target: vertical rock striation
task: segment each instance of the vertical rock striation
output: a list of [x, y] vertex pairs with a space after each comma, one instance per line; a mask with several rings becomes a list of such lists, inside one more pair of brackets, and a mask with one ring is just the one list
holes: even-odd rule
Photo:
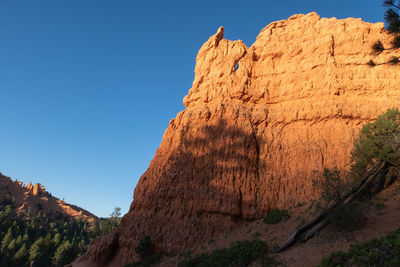
[[[363, 124], [374, 119], [388, 108], [400, 106], [400, 70], [383, 64], [372, 68], [366, 64], [371, 58], [371, 46], [377, 39], [387, 44], [391, 38], [385, 32], [383, 23], [370, 24], [357, 19], [320, 18], [315, 12], [305, 15], [295, 15], [286, 20], [274, 22], [262, 30], [252, 46], [248, 47], [241, 41], [231, 41], [223, 39], [223, 27], [201, 47], [196, 59], [195, 76], [192, 88], [184, 99], [185, 110], [179, 113], [175, 119], [171, 120], [153, 160], [136, 187], [130, 210], [124, 217], [119, 228], [113, 235], [95, 240], [88, 252], [74, 262], [74, 266], [119, 266], [137, 259], [134, 248], [145, 235], [149, 235], [160, 252], [171, 253], [186, 248], [236, 227], [245, 221], [261, 218], [272, 207], [284, 208], [316, 196], [311, 184], [316, 172], [326, 167], [346, 168], [354, 138]], [[382, 63], [394, 53], [388, 51], [373, 59]]]

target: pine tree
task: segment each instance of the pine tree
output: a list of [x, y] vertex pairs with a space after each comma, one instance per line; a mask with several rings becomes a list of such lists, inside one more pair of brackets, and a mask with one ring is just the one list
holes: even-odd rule
[[41, 261], [40, 260], [42, 257], [43, 251], [43, 247], [42, 242], [43, 244], [43, 238], [41, 237], [35, 241], [30, 248], [30, 253], [29, 251], [30, 256], [29, 257], [29, 261], [31, 262], [31, 266], [32, 265], [36, 263]]
[[19, 266], [25, 266], [27, 265], [28, 257], [28, 251], [25, 244], [24, 243], [15, 255], [14, 255], [13, 259], [16, 265]]
[[368, 165], [375, 161], [379, 161], [387, 163], [391, 165], [397, 165], [400, 159], [399, 151], [400, 145], [400, 111], [397, 109], [389, 109], [387, 112], [379, 116], [374, 123], [368, 123], [364, 125], [358, 137], [354, 142], [354, 148], [352, 152], [351, 163], [351, 169], [353, 176], [357, 178], [362, 176], [366, 172]]
[[25, 233], [23, 237], [23, 243], [27, 243], [28, 239], [29, 241], [29, 237], [28, 233]]
[[8, 251], [12, 253], [16, 248], [16, 241], [15, 239], [11, 239], [13, 240], [8, 244], [7, 249]]
[[34, 266], [50, 266], [50, 260], [51, 256], [50, 245], [46, 239], [42, 237], [41, 237], [33, 243], [30, 249], [30, 253], [29, 260], [33, 267]]
[[19, 248], [21, 246], [22, 242], [22, 237], [20, 234], [16, 240], [16, 244]]
[[52, 242], [53, 240], [54, 245], [57, 247], [59, 246], [61, 242], [61, 238], [59, 233], [57, 232], [54, 236]]
[[8, 228], [7, 234], [5, 236], [2, 241], [4, 245], [4, 246], [8, 246], [8, 244], [12, 241], [13, 237], [12, 228], [10, 228], [12, 227]]
[[[395, 50], [400, 48], [400, 17], [399, 13], [400, 9], [400, 0], [383, 0], [383, 4], [387, 9], [384, 15], [384, 19], [386, 23], [386, 29], [393, 37], [391, 41], [390, 47], [385, 47], [380, 40], [373, 44], [372, 49], [375, 55], [379, 55], [386, 50]], [[400, 63], [400, 57], [394, 56], [386, 62], [378, 64], [371, 60], [367, 63], [371, 66], [386, 64], [396, 65]]]
[[114, 227], [118, 226], [117, 225], [117, 220], [118, 222], [120, 215], [121, 217], [121, 208], [119, 207], [115, 207], [113, 211], [110, 216], [114, 221]]
[[12, 214], [13, 210], [13, 209], [12, 205], [6, 205], [4, 209], [6, 215], [8, 215]]
[[52, 263], [56, 266], [64, 266], [64, 265], [72, 262], [75, 258], [77, 256], [75, 250], [74, 252], [74, 247], [69, 241], [65, 241], [58, 247], [53, 257]]

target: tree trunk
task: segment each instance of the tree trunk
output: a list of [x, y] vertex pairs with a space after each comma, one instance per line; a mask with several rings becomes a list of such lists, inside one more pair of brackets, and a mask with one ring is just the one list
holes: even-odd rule
[[388, 164], [384, 162], [376, 162], [371, 166], [357, 186], [353, 187], [346, 195], [344, 198], [344, 201], [339, 201], [333, 204], [327, 211], [323, 212], [317, 216], [308, 223], [294, 231], [287, 241], [280, 247], [274, 253], [279, 253], [295, 243], [298, 240], [305, 242], [311, 238], [314, 234], [322, 229], [331, 222], [328, 219], [328, 215], [338, 206], [343, 203], [346, 204], [352, 201], [362, 192], [365, 187], [373, 182], [377, 178], [380, 173], [382, 177], [384, 171], [387, 171], [388, 167]]
[[389, 168], [390, 167], [386, 166], [385, 167], [381, 173], [380, 177], [379, 178], [378, 183], [376, 187], [375, 193], [373, 194], [376, 194], [383, 190], [385, 186], [386, 180], [387, 175], [388, 175]]

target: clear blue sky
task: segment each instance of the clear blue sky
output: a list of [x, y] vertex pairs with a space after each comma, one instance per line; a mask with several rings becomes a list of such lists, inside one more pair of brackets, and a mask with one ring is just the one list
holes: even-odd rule
[[375, 22], [383, 20], [383, 9], [379, 0], [295, 1], [232, 1], [198, 1], [90, 0], [0, 0], [0, 102], [1, 125], [0, 136], [0, 172], [15, 179], [42, 183], [53, 195], [84, 208], [99, 216], [108, 216], [116, 205], [121, 207], [123, 213], [127, 212], [133, 197], [134, 188], [140, 176], [147, 168], [160, 142], [170, 119], [183, 109], [182, 100], [191, 86], [196, 55], [199, 48], [222, 24], [225, 28], [225, 38], [233, 40], [241, 39], [249, 46], [254, 42], [260, 30], [273, 21], [287, 18], [294, 14], [315, 11], [322, 17], [361, 17], [364, 21]]

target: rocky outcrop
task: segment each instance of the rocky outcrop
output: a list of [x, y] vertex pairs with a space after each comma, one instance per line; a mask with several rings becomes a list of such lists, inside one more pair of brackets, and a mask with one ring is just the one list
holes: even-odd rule
[[[371, 55], [371, 45], [378, 39], [387, 44], [391, 38], [385, 32], [383, 23], [370, 24], [357, 19], [320, 18], [315, 12], [307, 15], [295, 15], [286, 20], [274, 22], [262, 30], [252, 46], [248, 47], [241, 41], [224, 40], [222, 26], [201, 48], [196, 59], [195, 76], [192, 88], [184, 99], [185, 110], [179, 113], [175, 119], [171, 120], [153, 160], [135, 188], [134, 199], [117, 232], [103, 240], [99, 239], [91, 246], [87, 254], [75, 261], [74, 266], [119, 266], [137, 259], [134, 248], [145, 235], [149, 235], [159, 251], [166, 253], [177, 252], [237, 227], [246, 221], [263, 217], [267, 211], [273, 207], [285, 208], [316, 196], [312, 186], [315, 173], [326, 167], [346, 168], [354, 139], [363, 124], [374, 119], [388, 108], [400, 105], [400, 70], [384, 64], [371, 68], [367, 63], [372, 57], [377, 62], [385, 62], [395, 52], [388, 51], [376, 57]], [[111, 252], [110, 257], [104, 258], [106, 251]]]
[[31, 213], [43, 212], [59, 221], [63, 221], [65, 217], [71, 217], [76, 218], [82, 217], [88, 220], [92, 224], [98, 221], [98, 217], [91, 213], [77, 206], [69, 204], [53, 196], [39, 183], [32, 185], [31, 182], [26, 185], [17, 180], [13, 181], [10, 177], [5, 176], [0, 173], [0, 203], [4, 200], [7, 195], [15, 199], [15, 204], [18, 212], [26, 214]]
[[39, 196], [41, 194], [48, 194], [45, 189], [44, 186], [39, 183], [37, 183], [34, 185], [33, 186], [31, 182], [26, 186], [26, 188], [32, 196]]

